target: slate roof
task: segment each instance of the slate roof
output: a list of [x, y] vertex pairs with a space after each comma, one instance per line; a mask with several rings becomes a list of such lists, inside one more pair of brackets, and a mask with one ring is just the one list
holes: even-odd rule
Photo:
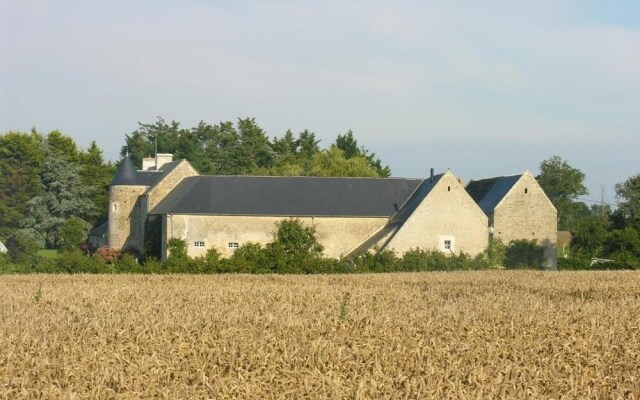
[[245, 176], [197, 176], [183, 179], [149, 214], [184, 214], [306, 216], [390, 217], [395, 214], [421, 184], [422, 179], [378, 178], [331, 178], [309, 177], [267, 177]]
[[522, 174], [505, 176], [473, 181], [469, 182], [466, 189], [469, 194], [483, 211], [488, 214], [493, 213], [495, 208], [511, 189], [522, 176]]
[[108, 222], [105, 222], [90, 232], [89, 231], [89, 236], [98, 237], [104, 237], [107, 235], [108, 231]]
[[110, 185], [150, 186], [154, 185], [175, 168], [180, 162], [180, 160], [175, 161], [165, 164], [160, 171], [153, 170], [149, 171], [145, 171], [137, 170], [129, 156], [127, 155], [121, 161], [115, 176]]

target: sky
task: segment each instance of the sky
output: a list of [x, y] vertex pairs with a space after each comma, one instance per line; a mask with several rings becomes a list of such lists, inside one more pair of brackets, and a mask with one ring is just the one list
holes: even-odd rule
[[567, 0], [503, 1], [270, 1], [140, 0], [136, 1], [0, 0], [0, 132], [37, 130], [45, 133], [57, 129], [74, 138], [85, 149], [94, 139], [110, 160], [117, 160], [126, 135], [135, 131], [139, 122], [152, 123], [159, 117], [180, 122], [183, 127], [253, 117], [269, 136], [281, 136], [288, 128], [296, 133], [309, 128], [327, 147], [337, 135], [351, 129], [358, 141], [391, 167], [394, 176], [425, 177], [433, 166], [439, 173], [449, 169], [465, 181], [530, 171], [537, 175], [540, 162], [557, 154], [587, 175], [588, 199], [600, 200], [602, 186], [607, 201], [615, 202], [613, 185], [640, 172], [640, 1]]

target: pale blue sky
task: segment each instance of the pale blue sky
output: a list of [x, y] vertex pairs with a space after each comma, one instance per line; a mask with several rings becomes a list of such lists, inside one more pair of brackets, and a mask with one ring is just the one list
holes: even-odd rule
[[202, 120], [212, 123], [251, 116], [273, 137], [287, 131], [313, 130], [326, 146], [339, 133], [352, 129], [359, 141], [391, 166], [395, 176], [427, 176], [430, 166], [439, 171], [449, 169], [466, 180], [538, 169], [539, 162], [557, 153], [586, 174], [591, 198], [598, 199], [602, 183], [608, 199], [613, 199], [613, 185], [640, 171], [640, 1], [632, 1], [384, 1], [93, 1], [0, 0], [0, 130], [59, 129], [85, 146], [94, 139], [114, 161], [126, 135], [137, 128], [137, 122], [153, 122], [158, 115], [189, 127]]

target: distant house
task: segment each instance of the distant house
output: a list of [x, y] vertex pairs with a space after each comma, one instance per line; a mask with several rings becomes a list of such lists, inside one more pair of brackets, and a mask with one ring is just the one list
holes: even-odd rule
[[[231, 256], [237, 248], [248, 242], [264, 244], [272, 241], [277, 222], [293, 217], [315, 228], [317, 238], [324, 247], [325, 257], [350, 257], [370, 250], [387, 248], [401, 254], [412, 248], [437, 249], [450, 253], [464, 252], [475, 255], [483, 251], [487, 244], [487, 219], [451, 172], [423, 179], [383, 178], [262, 177], [258, 176], [200, 176], [186, 160], [173, 161], [166, 154], [161, 162], [144, 161], [147, 169], [137, 170], [129, 158], [124, 158], [110, 186], [109, 215], [106, 241], [111, 248], [141, 251], [145, 246], [158, 248], [160, 258], [167, 258], [167, 243], [172, 237], [186, 240], [188, 255], [194, 256], [204, 255], [208, 249], [215, 248], [225, 257]], [[99, 231], [91, 234], [99, 237]]]
[[506, 244], [514, 240], [520, 239], [535, 240], [546, 247], [546, 258], [545, 267], [552, 269], [557, 268], [557, 211], [531, 173], [527, 171], [522, 174], [485, 179], [469, 182], [466, 189], [469, 194], [488, 217], [489, 231], [491, 237], [499, 239]]

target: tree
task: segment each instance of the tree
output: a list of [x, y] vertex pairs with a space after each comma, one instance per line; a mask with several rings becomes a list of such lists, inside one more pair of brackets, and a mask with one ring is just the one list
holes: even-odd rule
[[270, 142], [263, 129], [256, 124], [254, 118], [238, 119], [238, 126], [239, 140], [240, 144], [238, 150], [240, 173], [247, 174], [254, 172], [261, 168], [269, 168], [273, 166], [274, 154]]
[[318, 153], [314, 156], [313, 161], [309, 175], [313, 176], [336, 177], [379, 177], [378, 172], [375, 168], [370, 166], [369, 162], [363, 156], [355, 156], [348, 159], [344, 156], [344, 152], [337, 147], [333, 146], [328, 150]]
[[540, 173], [536, 179], [544, 191], [556, 208], [558, 212], [560, 230], [572, 230], [577, 219], [577, 215], [582, 207], [577, 206], [575, 201], [579, 196], [589, 194], [588, 190], [584, 185], [585, 174], [579, 170], [569, 165], [567, 161], [558, 156], [553, 156], [540, 164]]
[[334, 146], [343, 151], [345, 159], [350, 159], [354, 157], [362, 157], [366, 159], [370, 167], [372, 167], [377, 171], [377, 175], [381, 177], [387, 177], [391, 176], [391, 169], [387, 166], [382, 166], [381, 161], [375, 157], [375, 153], [371, 153], [363, 146], [359, 147], [356, 139], [355, 139], [351, 130], [343, 135], [339, 134]]
[[596, 214], [591, 216], [579, 219], [575, 225], [571, 245], [572, 251], [579, 255], [588, 258], [604, 256], [604, 244], [608, 237], [608, 233], [602, 222]]
[[33, 130], [31, 133], [9, 132], [0, 136], [0, 235], [7, 235], [13, 230], [19, 228], [27, 209], [26, 202], [41, 193], [40, 178], [39, 174], [44, 160], [43, 137]]
[[54, 248], [59, 248], [59, 230], [66, 220], [74, 216], [80, 219], [88, 230], [90, 224], [86, 221], [96, 214], [95, 205], [91, 201], [91, 196], [96, 188], [83, 185], [81, 179], [80, 168], [77, 164], [71, 163], [62, 155], [58, 153], [50, 153], [45, 160], [40, 176], [42, 187], [42, 194], [35, 197], [27, 202], [28, 213], [22, 224], [24, 232], [28, 234], [42, 246], [48, 245]]
[[304, 227], [298, 219], [288, 219], [278, 223], [273, 242], [267, 244], [266, 249], [267, 260], [272, 267], [274, 272], [287, 273], [296, 273], [303, 272], [308, 273], [314, 270], [315, 263], [322, 258], [323, 246], [317, 241], [314, 227]]
[[142, 159], [151, 155], [155, 154], [155, 145], [157, 139], [157, 149], [159, 153], [167, 153], [176, 154], [179, 147], [180, 137], [183, 132], [178, 122], [172, 121], [169, 125], [162, 117], [158, 117], [155, 123], [148, 124], [138, 123], [139, 128], [130, 135], [126, 135], [125, 144], [121, 150], [121, 155], [129, 154], [135, 165], [142, 165]]
[[109, 184], [113, 177], [114, 171], [114, 167], [109, 163], [105, 163], [103, 157], [103, 152], [93, 140], [87, 151], [79, 153], [81, 181], [83, 185], [89, 187], [94, 185], [95, 189], [90, 197], [91, 201], [98, 212], [92, 217], [87, 217], [87, 220], [92, 226], [106, 221], [107, 216], [108, 198]]
[[74, 216], [69, 218], [60, 226], [58, 234], [60, 243], [60, 247], [66, 251], [70, 251], [79, 250], [80, 246], [86, 240], [88, 231], [86, 222], [79, 218]]
[[636, 262], [640, 256], [640, 235], [637, 230], [629, 227], [613, 231], [604, 244], [605, 250], [607, 255], [619, 261], [631, 261]]
[[629, 178], [624, 182], [615, 185], [616, 198], [618, 202], [618, 210], [628, 225], [640, 230], [640, 173]]

